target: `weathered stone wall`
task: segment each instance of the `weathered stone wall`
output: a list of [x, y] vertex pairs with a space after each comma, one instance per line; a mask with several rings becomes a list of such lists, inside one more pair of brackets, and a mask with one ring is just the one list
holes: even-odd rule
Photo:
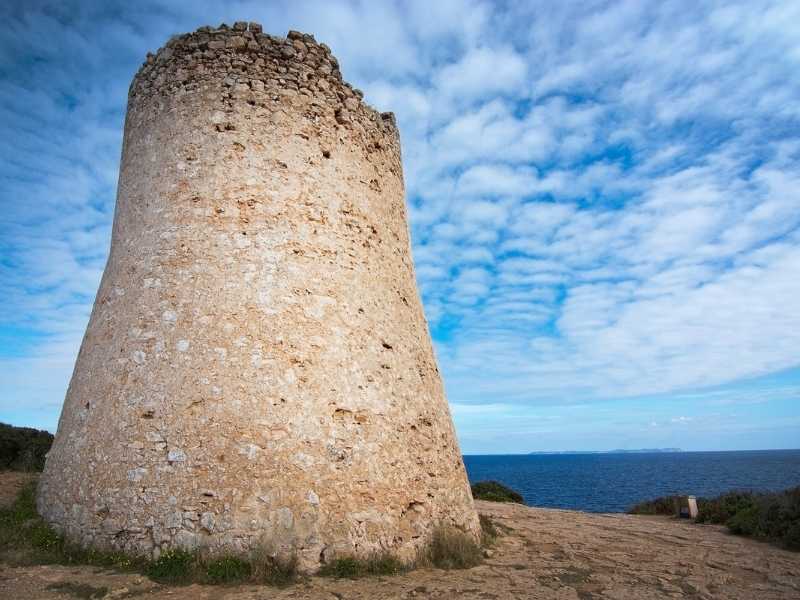
[[144, 64], [131, 84], [111, 251], [39, 490], [39, 510], [52, 523], [82, 543], [154, 554], [173, 546], [244, 552], [258, 543], [283, 553], [296, 552], [305, 571], [334, 556], [387, 550], [409, 559], [438, 523], [454, 525], [477, 535], [478, 523], [414, 279], [405, 209], [398, 131], [392, 114], [376, 112], [361, 101], [361, 93], [342, 82], [336, 59], [310, 36], [292, 32], [284, 39], [263, 34], [259, 25], [238, 23], [233, 28], [205, 29], [175, 38]]

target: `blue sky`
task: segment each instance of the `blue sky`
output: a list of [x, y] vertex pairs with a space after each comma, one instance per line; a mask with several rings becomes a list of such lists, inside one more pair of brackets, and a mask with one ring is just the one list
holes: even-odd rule
[[175, 33], [235, 20], [258, 20], [270, 34], [284, 35], [290, 28], [310, 32], [334, 49], [345, 75], [377, 109], [395, 111], [400, 125], [417, 276], [463, 450], [468, 453], [676, 446], [686, 449], [800, 448], [800, 2], [484, 2], [461, 0], [402, 2], [194, 2], [4, 2], [0, 8], [0, 204], [0, 421], [54, 429], [107, 254], [128, 83], [143, 59]]

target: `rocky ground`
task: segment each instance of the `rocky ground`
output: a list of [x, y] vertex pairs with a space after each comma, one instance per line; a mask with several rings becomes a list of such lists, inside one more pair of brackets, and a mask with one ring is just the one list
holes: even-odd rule
[[[666, 518], [622, 515], [604, 515], [478, 502], [478, 510], [510, 530], [498, 539], [484, 565], [465, 571], [418, 570], [404, 575], [350, 581], [312, 577], [285, 589], [254, 586], [213, 587], [203, 586], [169, 587], [153, 583], [141, 575], [108, 571], [91, 567], [44, 566], [16, 567], [0, 566], [0, 598], [36, 598], [59, 599], [90, 598], [166, 598], [178, 600], [226, 599], [259, 600], [275, 599], [342, 600], [395, 598], [480, 599], [605, 599], [636, 600], [670, 598], [762, 600], [800, 598], [800, 555], [726, 533], [722, 527], [698, 525]], [[12, 474], [0, 480], [0, 502], [7, 502], [26, 478]]]

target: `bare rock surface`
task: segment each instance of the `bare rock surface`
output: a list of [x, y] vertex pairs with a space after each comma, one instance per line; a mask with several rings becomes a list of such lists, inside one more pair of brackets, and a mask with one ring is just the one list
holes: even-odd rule
[[480, 502], [475, 502], [480, 513], [488, 515], [506, 531], [495, 543], [490, 557], [479, 567], [463, 571], [419, 570], [399, 576], [363, 579], [353, 581], [308, 577], [285, 589], [256, 586], [213, 587], [209, 586], [164, 587], [138, 575], [116, 573], [88, 567], [42, 566], [10, 568], [0, 566], [0, 598], [76, 598], [75, 592], [94, 593], [96, 598], [144, 598], [186, 600], [234, 599], [239, 600], [293, 599], [298, 600], [446, 599], [484, 600], [533, 599], [585, 600], [600, 599], [636, 600], [680, 598], [703, 600], [786, 600], [800, 598], [800, 555], [726, 533], [722, 527], [697, 525], [668, 518], [594, 514]]

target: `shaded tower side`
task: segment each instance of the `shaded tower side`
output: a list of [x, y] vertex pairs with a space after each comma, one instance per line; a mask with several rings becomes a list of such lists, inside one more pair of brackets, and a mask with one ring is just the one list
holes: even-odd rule
[[384, 549], [410, 559], [438, 524], [457, 526], [477, 537], [477, 519], [415, 282], [406, 217], [398, 132], [392, 114], [374, 112], [340, 76], [336, 59], [310, 36], [293, 32], [285, 39], [263, 34], [259, 26], [239, 24], [232, 29], [203, 29], [173, 39], [145, 63], [131, 84], [111, 250], [40, 486], [39, 510], [52, 523], [78, 542], [149, 554], [174, 546], [244, 552], [257, 545], [297, 554], [305, 571], [338, 554], [364, 555]]

